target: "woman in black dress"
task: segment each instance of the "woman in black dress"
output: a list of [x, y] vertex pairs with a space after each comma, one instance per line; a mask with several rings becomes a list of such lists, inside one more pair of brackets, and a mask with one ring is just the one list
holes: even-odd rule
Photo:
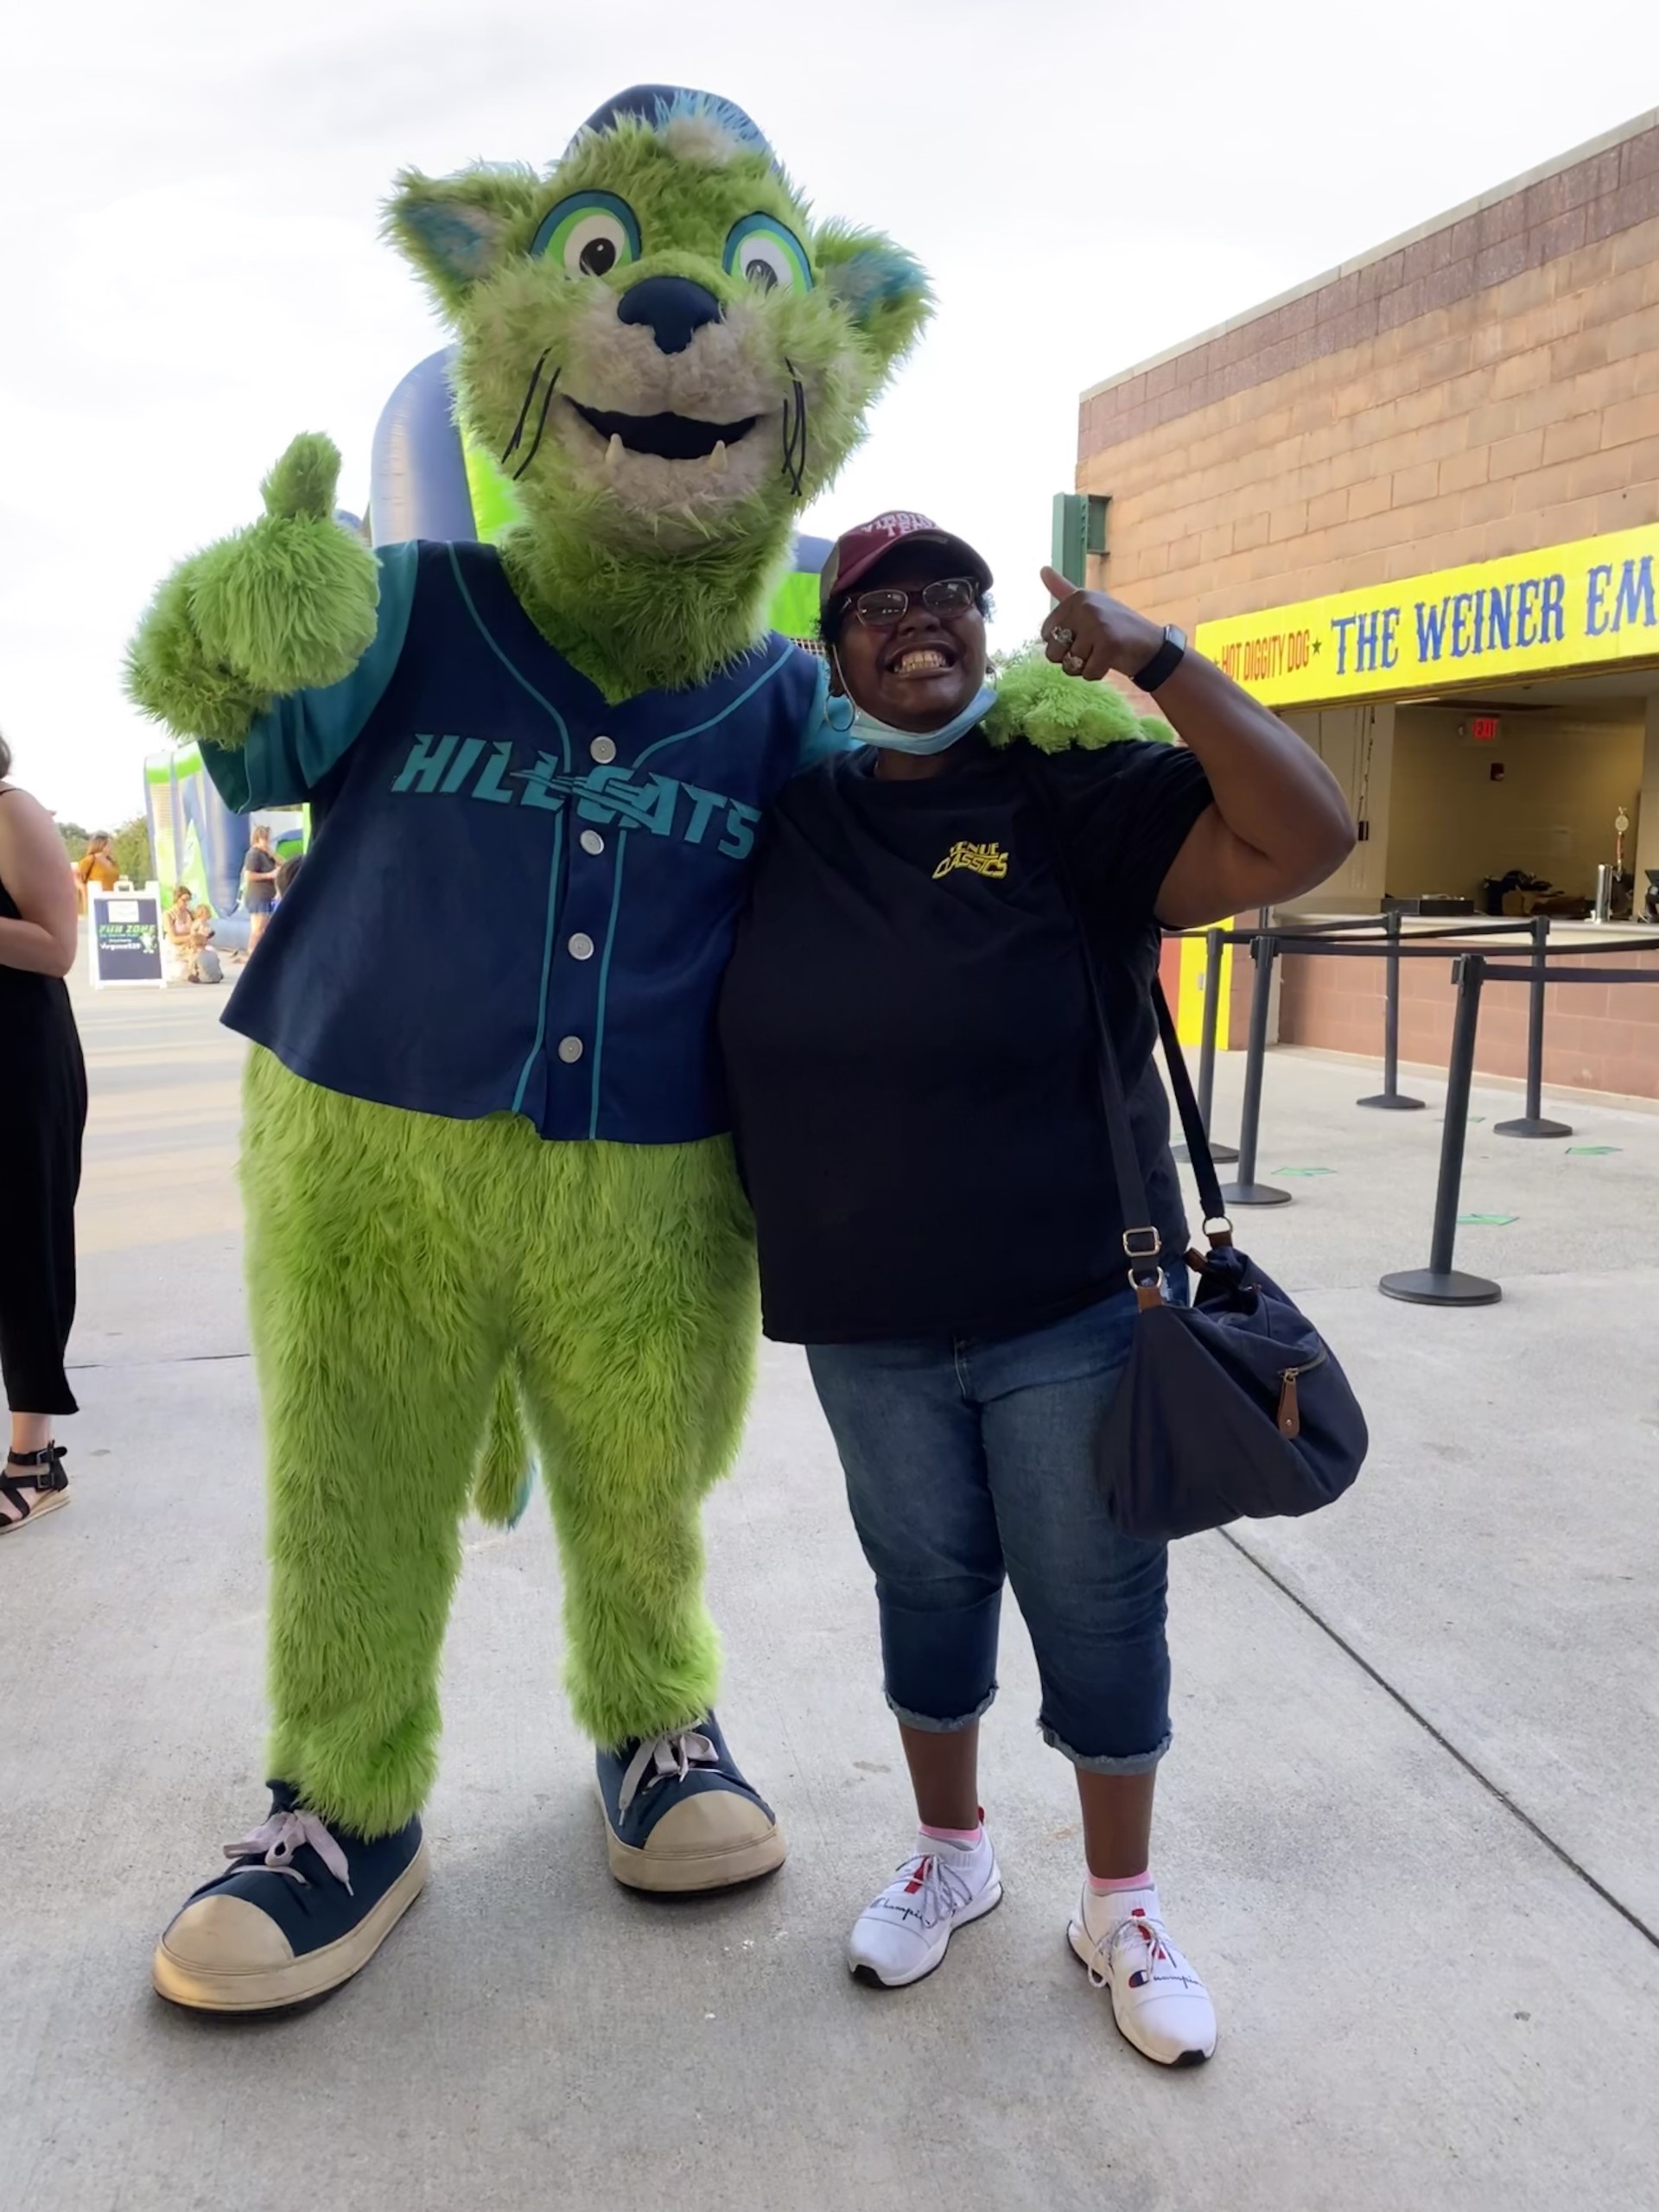
[[74, 880], [52, 817], [29, 795], [10, 784], [10, 750], [0, 738], [0, 1053], [7, 1075], [0, 1088], [0, 1372], [10, 1414], [10, 1448], [0, 1484], [0, 1537], [15, 1532], [67, 1500], [67, 1484], [53, 1429], [54, 1417], [78, 1410], [62, 1363], [75, 1303], [74, 1209], [86, 1106], [85, 1065], [64, 978], [74, 963], [78, 937]]

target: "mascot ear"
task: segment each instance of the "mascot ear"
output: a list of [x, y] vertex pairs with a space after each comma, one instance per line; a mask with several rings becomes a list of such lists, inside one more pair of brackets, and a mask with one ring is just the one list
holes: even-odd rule
[[442, 310], [454, 317], [475, 284], [493, 270], [524, 218], [532, 213], [539, 183], [530, 168], [480, 166], [449, 177], [432, 180], [414, 168], [402, 171], [384, 215], [385, 232], [421, 275]]
[[884, 370], [892, 367], [910, 349], [931, 315], [933, 300], [925, 271], [910, 254], [879, 233], [854, 231], [832, 223], [816, 233], [811, 252], [827, 288], [877, 353]]

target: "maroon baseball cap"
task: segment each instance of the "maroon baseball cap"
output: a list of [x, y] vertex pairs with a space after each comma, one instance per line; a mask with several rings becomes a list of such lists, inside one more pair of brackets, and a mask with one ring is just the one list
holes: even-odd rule
[[930, 543], [944, 547], [982, 589], [989, 589], [994, 579], [988, 563], [964, 539], [942, 529], [928, 517], [911, 511], [890, 511], [842, 533], [836, 542], [820, 576], [820, 607], [823, 612], [836, 595], [852, 590], [876, 563], [896, 547], [905, 543]]

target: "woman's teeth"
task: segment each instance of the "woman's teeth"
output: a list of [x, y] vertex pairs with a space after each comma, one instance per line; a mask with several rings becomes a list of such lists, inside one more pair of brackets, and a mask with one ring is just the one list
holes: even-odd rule
[[949, 666], [946, 657], [936, 649], [916, 649], [902, 654], [895, 664], [895, 671], [901, 674], [941, 671]]

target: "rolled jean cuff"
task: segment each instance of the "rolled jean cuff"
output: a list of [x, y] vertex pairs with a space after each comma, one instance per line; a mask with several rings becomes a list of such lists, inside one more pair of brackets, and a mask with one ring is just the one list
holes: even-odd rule
[[921, 1732], [943, 1733], [957, 1732], [974, 1726], [990, 1707], [997, 1694], [997, 1685], [994, 1682], [983, 1699], [973, 1711], [957, 1718], [943, 1719], [922, 1714], [903, 1707], [888, 1694], [887, 1699], [889, 1708], [901, 1726]]
[[1071, 1748], [1049, 1726], [1039, 1719], [1037, 1725], [1046, 1744], [1060, 1752], [1075, 1768], [1083, 1772], [1112, 1775], [1139, 1775], [1154, 1771], [1166, 1754], [1173, 1740], [1173, 1731], [1166, 1731], [1160, 1742], [1150, 1751], [1120, 1756], [1081, 1754]]

